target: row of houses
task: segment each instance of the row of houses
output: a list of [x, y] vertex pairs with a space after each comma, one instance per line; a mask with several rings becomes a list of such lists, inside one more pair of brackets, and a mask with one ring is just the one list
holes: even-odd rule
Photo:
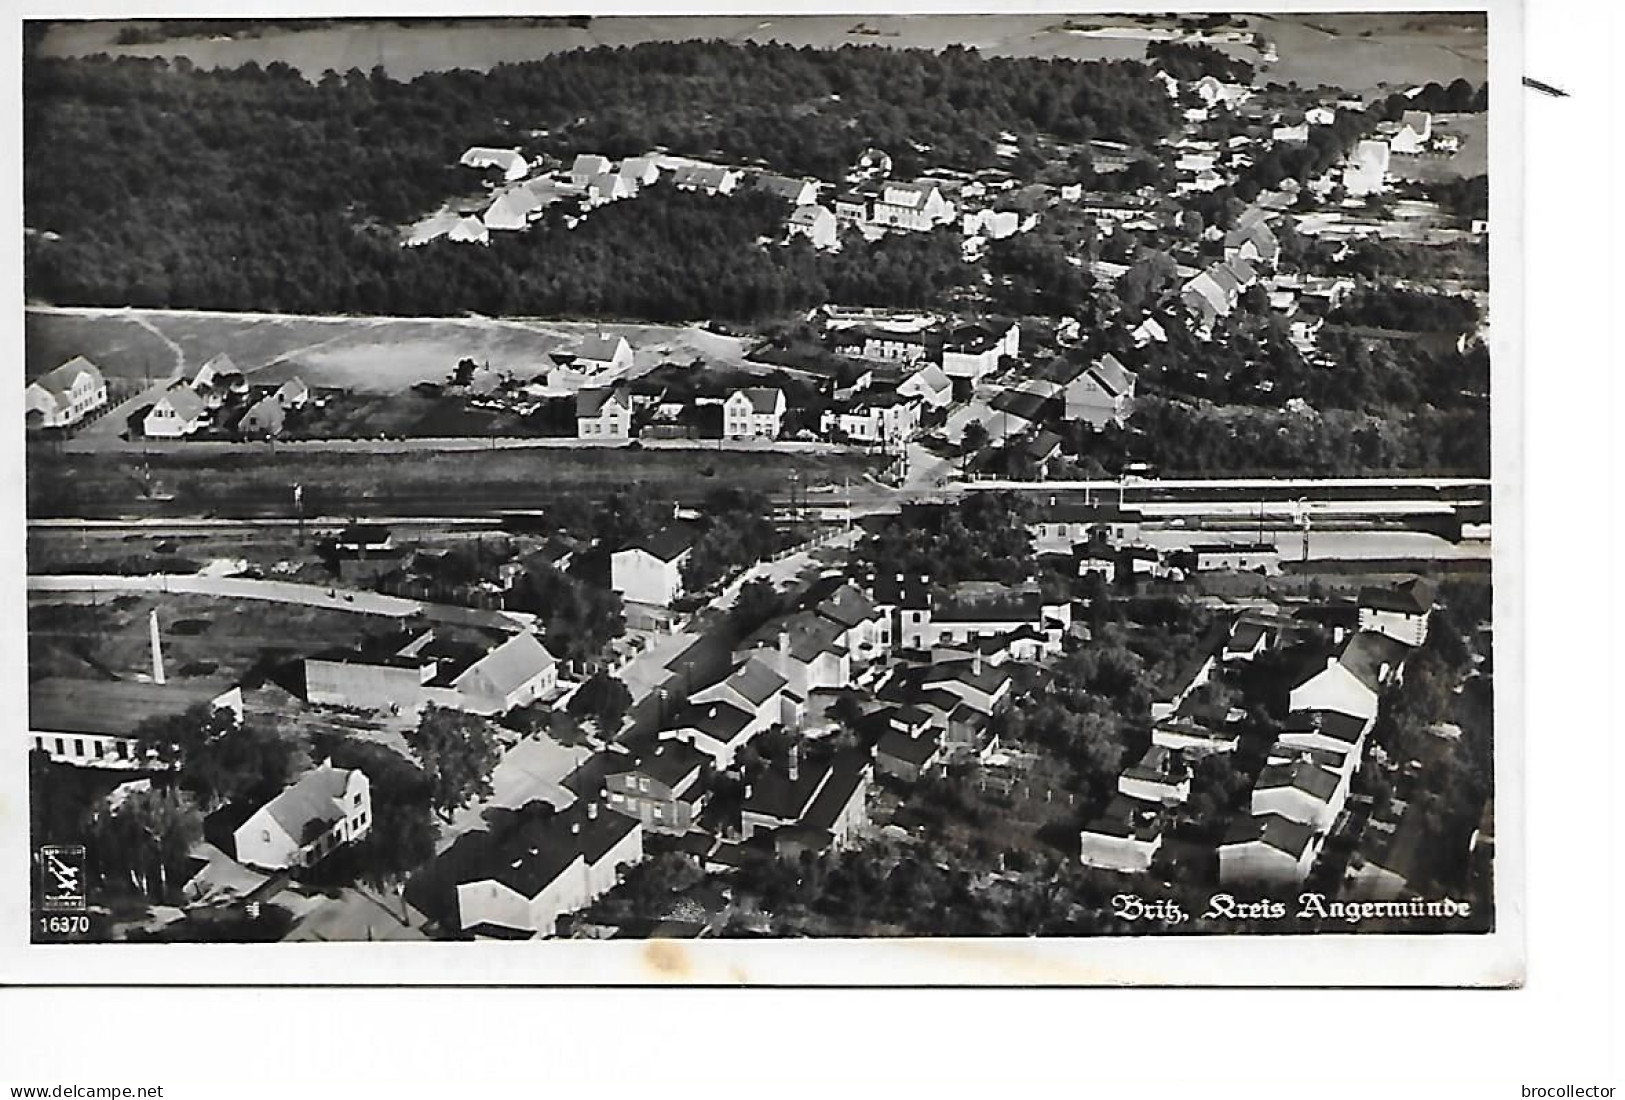
[[[1381, 691], [1400, 676], [1405, 657], [1426, 635], [1433, 594], [1427, 582], [1415, 578], [1394, 588], [1364, 588], [1358, 598], [1358, 628], [1326, 664], [1290, 690], [1286, 717], [1253, 787], [1248, 812], [1235, 819], [1218, 849], [1220, 882], [1302, 883], [1342, 812], [1376, 718]], [[1213, 753], [1235, 753], [1240, 740], [1233, 726], [1242, 715], [1233, 707], [1221, 713], [1199, 702], [1199, 691], [1217, 668], [1254, 658], [1274, 641], [1280, 626], [1268, 617], [1243, 614], [1171, 697], [1153, 705], [1152, 743], [1143, 757], [1121, 774], [1115, 799], [1080, 834], [1082, 861], [1088, 865], [1125, 872], [1145, 871], [1160, 851], [1169, 809], [1189, 798], [1192, 761]]]
[[[627, 441], [638, 438], [643, 424], [680, 422], [691, 407], [685, 402], [670, 403], [637, 395], [628, 383], [614, 386], [579, 390], [575, 397], [575, 415], [578, 439], [599, 441]], [[777, 440], [781, 434], [788, 406], [784, 392], [780, 388], [760, 386], [736, 389], [715, 403], [721, 406], [721, 437], [728, 440]], [[696, 405], [707, 399], [695, 399]]]
[[105, 377], [98, 366], [83, 356], [76, 356], [29, 383], [25, 391], [25, 416], [30, 427], [49, 429], [65, 429], [75, 426], [108, 404], [108, 391]]
[[853, 323], [831, 317], [827, 323], [827, 338], [833, 351], [849, 357], [870, 362], [916, 367], [935, 363], [949, 379], [973, 386], [1020, 354], [1021, 333], [1019, 323], [1010, 320], [991, 318], [959, 323], [939, 322], [887, 323], [876, 321]]

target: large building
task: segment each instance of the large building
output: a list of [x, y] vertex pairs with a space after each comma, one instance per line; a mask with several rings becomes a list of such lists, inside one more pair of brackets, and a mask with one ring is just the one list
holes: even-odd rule
[[692, 529], [673, 525], [647, 537], [631, 540], [611, 555], [611, 587], [629, 601], [668, 608], [685, 590], [683, 570], [695, 543]]
[[66, 428], [78, 423], [91, 413], [107, 404], [108, 398], [106, 382], [99, 367], [83, 357], [76, 357], [43, 375], [28, 385], [25, 394], [25, 410], [28, 415], [38, 414], [38, 426], [45, 428]]
[[326, 762], [309, 772], [249, 817], [233, 834], [236, 858], [241, 862], [270, 871], [313, 865], [339, 847], [360, 839], [370, 830], [373, 820], [368, 776], [359, 769], [336, 769]]
[[559, 688], [557, 660], [539, 639], [528, 631], [513, 634], [494, 646], [445, 639], [429, 629], [375, 637], [354, 648], [328, 651], [304, 660], [307, 699], [310, 703], [409, 714], [431, 705], [490, 716], [555, 697]]

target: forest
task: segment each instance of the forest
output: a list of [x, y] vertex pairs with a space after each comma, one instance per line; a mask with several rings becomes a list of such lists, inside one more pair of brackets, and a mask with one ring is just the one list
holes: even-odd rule
[[596, 213], [573, 232], [554, 220], [481, 249], [440, 243], [409, 251], [399, 248], [399, 228], [477, 186], [457, 157], [470, 145], [514, 146], [561, 162], [584, 150], [619, 156], [657, 147], [837, 180], [866, 146], [887, 149], [901, 178], [932, 168], [984, 168], [1000, 132], [1152, 144], [1172, 126], [1172, 108], [1144, 64], [984, 58], [971, 50], [922, 51], [851, 47], [833, 51], [686, 41], [574, 51], [481, 74], [464, 71], [425, 74], [407, 83], [355, 70], [310, 83], [284, 64], [206, 71], [156, 58], [27, 59], [24, 74], [24, 187], [28, 294], [58, 303], [317, 312], [592, 314], [672, 319], [711, 315], [740, 318], [832, 297], [863, 304], [916, 305], [965, 277], [953, 235], [854, 246], [835, 257], [758, 247], [758, 237], [781, 235], [783, 210], [762, 195], [719, 201], [661, 192]]

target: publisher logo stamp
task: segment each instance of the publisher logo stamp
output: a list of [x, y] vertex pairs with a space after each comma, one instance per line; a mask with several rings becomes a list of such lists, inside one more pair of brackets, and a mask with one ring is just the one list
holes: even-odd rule
[[80, 912], [86, 910], [85, 879], [85, 848], [81, 845], [64, 845], [60, 846], [44, 846], [40, 849], [41, 909], [52, 912]]

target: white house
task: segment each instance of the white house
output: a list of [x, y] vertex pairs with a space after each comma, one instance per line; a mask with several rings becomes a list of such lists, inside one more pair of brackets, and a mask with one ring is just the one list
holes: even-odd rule
[[501, 149], [482, 147], [473, 147], [464, 152], [459, 162], [464, 166], [477, 169], [498, 168], [502, 170], [504, 179], [510, 182], [521, 179], [529, 172], [529, 164], [518, 149]]
[[628, 157], [623, 160], [615, 171], [630, 183], [633, 190], [656, 183], [660, 177], [660, 168], [652, 158], [642, 157]]
[[612, 170], [612, 163], [608, 158], [595, 154], [579, 154], [574, 158], [569, 173], [569, 180], [576, 187], [585, 189], [593, 179]]
[[580, 390], [575, 397], [578, 438], [600, 440], [630, 440], [632, 436], [632, 422], [633, 404], [630, 391], [626, 386], [611, 388]]
[[1421, 646], [1426, 638], [1434, 600], [1433, 586], [1423, 578], [1413, 577], [1392, 587], [1366, 587], [1361, 589], [1358, 598], [1358, 625], [1360, 630], [1376, 632], [1412, 647]]
[[622, 371], [632, 366], [634, 359], [633, 348], [624, 336], [595, 332], [583, 338], [573, 353], [576, 369], [586, 373], [612, 373]]
[[1108, 353], [1099, 360], [1078, 372], [1071, 380], [1065, 383], [1064, 394], [1065, 417], [1069, 420], [1082, 420], [1097, 428], [1112, 423], [1121, 426], [1132, 412], [1137, 383], [1137, 374], [1127, 369], [1115, 355]]
[[41, 426], [48, 428], [66, 427], [77, 423], [95, 410], [107, 404], [108, 399], [106, 382], [99, 368], [80, 355], [55, 368], [28, 385], [25, 394], [25, 413], [39, 412]]
[[1376, 717], [1380, 689], [1398, 675], [1408, 650], [1404, 644], [1382, 634], [1363, 630], [1352, 637], [1339, 655], [1329, 658], [1326, 667], [1293, 688], [1289, 694], [1289, 711], [1333, 711], [1366, 720]]
[[535, 634], [525, 631], [514, 635], [494, 648], [455, 677], [450, 685], [458, 697], [459, 709], [480, 714], [501, 714], [546, 698], [554, 693], [558, 685], [557, 660]]
[[1402, 116], [1399, 129], [1389, 142], [1392, 153], [1402, 155], [1414, 155], [1425, 151], [1432, 136], [1432, 115], [1425, 111], [1405, 111]]
[[483, 866], [456, 887], [459, 926], [465, 931], [484, 932], [499, 938], [553, 936], [560, 916], [581, 910], [615, 886], [624, 871], [644, 858], [644, 827], [638, 819], [612, 810], [602, 810], [597, 802], [582, 800], [542, 821], [522, 826], [515, 834], [481, 854]]
[[1251, 795], [1251, 813], [1255, 816], [1277, 814], [1309, 827], [1319, 834], [1328, 832], [1342, 810], [1349, 792], [1349, 773], [1336, 771], [1317, 762], [1309, 750], [1298, 750], [1298, 755], [1286, 762], [1271, 762], [1261, 772]]
[[738, 186], [743, 177], [741, 172], [726, 167], [700, 164], [684, 164], [675, 168], [670, 182], [679, 190], [692, 191], [714, 196], [731, 194]]
[[272, 870], [312, 865], [337, 848], [365, 836], [372, 823], [369, 779], [360, 769], [336, 769], [326, 762], [309, 772], [248, 818], [233, 834], [237, 859], [245, 864]]
[[586, 195], [589, 205], [596, 206], [632, 197], [635, 192], [635, 183], [619, 173], [605, 172], [591, 178], [586, 185]]
[[1241, 815], [1234, 821], [1224, 843], [1218, 849], [1221, 884], [1256, 883], [1299, 885], [1306, 879], [1319, 850], [1319, 840], [1313, 828], [1276, 813], [1260, 815]]
[[821, 419], [821, 431], [826, 435], [840, 434], [853, 441], [868, 443], [899, 443], [912, 438], [920, 428], [921, 402], [918, 398], [904, 395], [897, 390], [871, 389], [858, 393], [846, 408], [826, 410]]
[[[507, 188], [498, 194], [482, 216], [482, 222], [488, 231], [514, 231], [523, 230], [540, 216], [549, 200], [539, 188], [539, 181], [532, 181]], [[459, 219], [447, 229], [447, 236], [463, 221]]]
[[1348, 196], [1359, 198], [1382, 192], [1385, 188], [1391, 150], [1388, 142], [1377, 139], [1366, 139], [1359, 142], [1343, 169], [1342, 183]]
[[880, 185], [870, 204], [868, 221], [873, 225], [916, 230], [928, 230], [955, 219], [955, 209], [936, 184], [925, 181], [909, 183], [888, 181]]
[[1149, 868], [1161, 845], [1162, 828], [1158, 806], [1117, 795], [1102, 814], [1080, 832], [1080, 861], [1087, 866], [1126, 873], [1143, 872]]
[[986, 375], [997, 370], [1004, 359], [1017, 357], [1020, 349], [1020, 324], [988, 321], [961, 325], [949, 332], [943, 342], [941, 363], [943, 371], [951, 378], [966, 379], [974, 385]]
[[1186, 801], [1190, 796], [1191, 770], [1178, 753], [1163, 746], [1152, 744], [1137, 762], [1124, 769], [1118, 780], [1118, 792], [1124, 796], [1150, 803], [1165, 805], [1177, 805]]
[[154, 438], [180, 438], [193, 434], [205, 424], [207, 413], [206, 404], [193, 389], [182, 382], [171, 387], [148, 410], [142, 420], [142, 430], [146, 436]]
[[852, 655], [844, 643], [846, 628], [841, 624], [810, 611], [803, 611], [787, 618], [769, 623], [741, 643], [734, 653], [735, 662], [757, 658], [786, 680], [786, 690], [800, 700], [806, 700], [814, 690], [847, 687], [852, 681]]
[[786, 400], [782, 389], [769, 387], [749, 387], [732, 392], [723, 404], [724, 418], [724, 439], [778, 439], [786, 409]]
[[489, 244], [489, 228], [481, 218], [470, 215], [458, 219], [446, 234], [446, 239], [453, 242]]
[[791, 213], [788, 220], [788, 234], [790, 238], [803, 237], [810, 241], [816, 248], [827, 250], [836, 249], [839, 244], [837, 219], [831, 210], [821, 205], [809, 204], [797, 206]]
[[611, 587], [629, 601], [667, 607], [684, 592], [682, 569], [693, 547], [693, 532], [673, 525], [647, 538], [633, 540], [611, 555]]
[[925, 407], [939, 410], [947, 407], [953, 403], [953, 384], [951, 379], [937, 364], [928, 364], [905, 378], [898, 384], [897, 391], [901, 396], [918, 398]]

